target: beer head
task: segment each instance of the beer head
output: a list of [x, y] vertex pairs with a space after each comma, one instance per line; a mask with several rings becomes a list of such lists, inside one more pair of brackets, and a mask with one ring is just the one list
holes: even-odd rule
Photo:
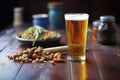
[[64, 15], [65, 19], [66, 20], [88, 20], [89, 16], [87, 13], [67, 13]]

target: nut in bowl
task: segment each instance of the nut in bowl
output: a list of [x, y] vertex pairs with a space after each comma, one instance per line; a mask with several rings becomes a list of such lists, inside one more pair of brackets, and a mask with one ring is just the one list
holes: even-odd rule
[[32, 26], [34, 27], [30, 27], [23, 31], [18, 33], [18, 35], [16, 37], [17, 40], [23, 44], [21, 45], [32, 46], [39, 46], [46, 47], [58, 45], [60, 42], [61, 35], [58, 33], [54, 31], [50, 31], [43, 28], [39, 26]]

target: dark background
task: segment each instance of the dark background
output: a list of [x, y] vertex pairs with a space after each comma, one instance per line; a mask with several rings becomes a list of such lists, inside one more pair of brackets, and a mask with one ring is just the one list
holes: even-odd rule
[[100, 16], [103, 15], [111, 15], [115, 16], [116, 20], [116, 23], [119, 24], [120, 24], [120, 1], [118, 0], [1, 0], [0, 5], [0, 29], [2, 29], [9, 25], [13, 23], [13, 8], [16, 7], [23, 7], [24, 9], [24, 22], [28, 22], [31, 23], [32, 21], [32, 15], [38, 13], [48, 13], [47, 3], [53, 1], [62, 1], [63, 3], [63, 11], [64, 13], [71, 12], [85, 12], [89, 14], [90, 16], [89, 23], [90, 25], [92, 21], [99, 19]]

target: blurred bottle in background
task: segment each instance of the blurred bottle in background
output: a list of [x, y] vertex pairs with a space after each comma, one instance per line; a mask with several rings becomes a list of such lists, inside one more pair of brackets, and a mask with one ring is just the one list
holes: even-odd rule
[[98, 29], [98, 25], [99, 27], [100, 21], [98, 20], [96, 20], [92, 22], [92, 39], [93, 41], [97, 41]]
[[64, 20], [62, 8], [62, 2], [48, 2], [47, 6], [48, 6], [49, 22], [50, 29], [55, 29], [64, 27], [64, 22], [63, 24], [64, 21], [62, 20]]
[[48, 14], [35, 14], [31, 17], [33, 18], [32, 24], [35, 25], [42, 27], [46, 29], [48, 29]]
[[104, 16], [100, 16], [100, 24], [98, 28], [98, 42], [102, 44], [111, 45], [115, 44], [116, 42], [116, 28], [115, 17], [110, 15], [106, 15]]
[[13, 19], [13, 26], [16, 28], [21, 27], [23, 24], [24, 23], [23, 18], [23, 8], [21, 7], [15, 7], [13, 10], [14, 13], [13, 16], [14, 14]]

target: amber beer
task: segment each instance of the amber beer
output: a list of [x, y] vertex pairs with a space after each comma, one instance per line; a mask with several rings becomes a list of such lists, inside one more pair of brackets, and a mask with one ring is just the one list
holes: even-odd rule
[[89, 15], [87, 14], [83, 14], [84, 13], [80, 14], [65, 14], [66, 27], [66, 31], [68, 43], [68, 55], [67, 59], [70, 60], [80, 60], [82, 61], [86, 59], [85, 52], [86, 54], [86, 41], [87, 35], [88, 23], [88, 19]]

